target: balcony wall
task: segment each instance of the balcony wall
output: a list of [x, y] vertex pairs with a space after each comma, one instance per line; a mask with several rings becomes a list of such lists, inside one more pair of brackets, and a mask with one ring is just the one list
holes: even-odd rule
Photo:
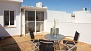
[[1, 1], [6, 1], [13, 2], [11, 1], [16, 2], [23, 2], [23, 0], [0, 0]]
[[[57, 28], [59, 28], [59, 34], [65, 35], [64, 36], [71, 36], [74, 37], [75, 31], [78, 31], [80, 33], [79, 41], [84, 42], [89, 44], [91, 44], [91, 40], [90, 39], [91, 39], [91, 19], [90, 18], [91, 18], [90, 13], [87, 12], [87, 13], [84, 13], [82, 14], [82, 13], [79, 13], [80, 14], [76, 13], [76, 15], [75, 15], [77, 19], [76, 19], [76, 21], [80, 21], [75, 23], [75, 22], [72, 22], [72, 20], [71, 20], [71, 15], [69, 13], [65, 13], [65, 12], [59, 12], [59, 11], [47, 11], [47, 19], [46, 22], [44, 23], [45, 28], [44, 29], [45, 32], [50, 32], [50, 28], [52, 28], [54, 24], [53, 20], [56, 19], [57, 22], [58, 22], [56, 26]], [[83, 21], [83, 19], [85, 20]], [[80, 18], [82, 18], [80, 19]], [[79, 17], [78, 16], [79, 16]], [[86, 17], [85, 17], [86, 16]], [[78, 19], [79, 18], [79, 19]], [[87, 19], [86, 18], [87, 18]], [[89, 18], [89, 19], [88, 18]], [[87, 20], [88, 19], [88, 20]], [[45, 25], [46, 25], [46, 26]]]

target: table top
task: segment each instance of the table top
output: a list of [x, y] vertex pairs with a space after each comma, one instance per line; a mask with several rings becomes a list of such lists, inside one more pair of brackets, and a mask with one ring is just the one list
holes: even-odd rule
[[59, 40], [59, 41], [65, 38], [66, 37], [61, 34], [57, 34], [56, 37], [52, 37], [54, 36], [51, 34], [47, 34], [43, 37], [49, 40]]

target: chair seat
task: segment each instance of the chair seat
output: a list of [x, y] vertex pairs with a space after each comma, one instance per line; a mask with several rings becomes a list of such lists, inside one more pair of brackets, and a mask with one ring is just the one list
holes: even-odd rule
[[72, 41], [67, 40], [63, 40], [63, 43], [65, 44], [67, 44], [65, 43], [74, 45], [76, 44]]

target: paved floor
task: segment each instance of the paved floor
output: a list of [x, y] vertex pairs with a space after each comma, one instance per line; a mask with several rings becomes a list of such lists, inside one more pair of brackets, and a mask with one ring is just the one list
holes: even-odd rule
[[[30, 42], [30, 36], [28, 35], [24, 36], [19, 37], [21, 36], [16, 36], [9, 38], [5, 38], [1, 40], [0, 41], [0, 51], [33, 51], [34, 47]], [[84, 43], [80, 42], [79, 42], [77, 46], [77, 51], [91, 51], [91, 45], [89, 44]], [[44, 35], [43, 36], [44, 32], [43, 34], [36, 34], [35, 36], [36, 38], [34, 39], [43, 39]]]

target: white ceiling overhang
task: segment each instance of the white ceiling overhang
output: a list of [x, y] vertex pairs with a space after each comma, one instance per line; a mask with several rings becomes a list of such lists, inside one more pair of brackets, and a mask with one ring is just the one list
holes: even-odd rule
[[27, 6], [22, 6], [21, 9], [24, 9], [28, 11], [36, 11], [34, 10], [39, 11], [45, 11], [49, 8], [45, 7], [39, 7]]

